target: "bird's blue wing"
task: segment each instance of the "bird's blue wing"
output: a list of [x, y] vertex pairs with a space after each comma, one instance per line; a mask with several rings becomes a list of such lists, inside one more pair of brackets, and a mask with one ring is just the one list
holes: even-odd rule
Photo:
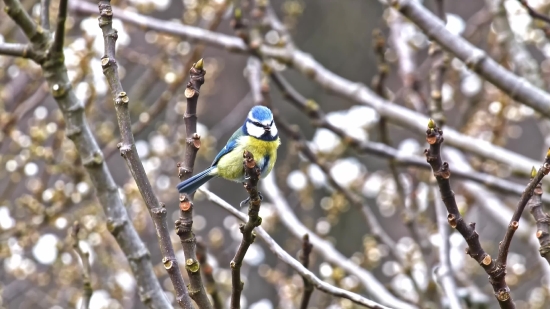
[[232, 151], [237, 145], [238, 139], [242, 136], [244, 135], [242, 128], [238, 128], [230, 138], [224, 148], [218, 153], [213, 162], [211, 166], [212, 166], [216, 165], [221, 158], [222, 157], [226, 154]]

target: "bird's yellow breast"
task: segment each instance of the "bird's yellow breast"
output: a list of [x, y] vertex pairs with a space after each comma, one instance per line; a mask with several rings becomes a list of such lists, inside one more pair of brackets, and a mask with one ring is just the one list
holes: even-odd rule
[[[258, 166], [261, 167], [266, 163], [268, 164], [263, 171], [260, 178], [266, 177], [272, 170], [277, 157], [277, 150], [280, 144], [280, 139], [278, 138], [273, 141], [265, 141], [249, 136], [242, 136], [238, 139], [236, 148], [219, 159], [217, 166], [217, 173], [219, 177], [240, 182], [244, 181], [243, 158], [243, 152], [246, 150], [252, 153]], [[268, 157], [268, 162], [264, 162], [264, 158]]]

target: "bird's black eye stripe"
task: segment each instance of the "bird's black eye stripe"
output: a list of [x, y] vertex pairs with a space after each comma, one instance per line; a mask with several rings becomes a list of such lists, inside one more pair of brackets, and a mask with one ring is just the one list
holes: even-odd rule
[[261, 127], [263, 127], [261, 123], [257, 122], [253, 122], [254, 125]]

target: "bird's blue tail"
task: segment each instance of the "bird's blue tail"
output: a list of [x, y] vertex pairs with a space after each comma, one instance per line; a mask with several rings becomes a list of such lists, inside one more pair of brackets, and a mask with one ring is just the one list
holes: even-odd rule
[[194, 192], [200, 187], [211, 179], [217, 175], [211, 175], [212, 170], [217, 167], [213, 166], [200, 173], [195, 175], [188, 179], [178, 184], [177, 188], [180, 193], [190, 194]]

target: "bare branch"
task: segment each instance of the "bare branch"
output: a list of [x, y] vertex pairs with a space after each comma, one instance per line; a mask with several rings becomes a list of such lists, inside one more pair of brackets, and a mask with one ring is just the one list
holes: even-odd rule
[[63, 50], [65, 34], [65, 24], [67, 17], [67, 5], [69, 0], [60, 0], [59, 4], [59, 8], [57, 20], [56, 29], [54, 36], [53, 42], [51, 48], [51, 52], [57, 54], [61, 53]]
[[206, 288], [207, 292], [211, 295], [213, 302], [213, 307], [216, 309], [223, 309], [224, 305], [216, 283], [214, 278], [213, 271], [213, 267], [208, 263], [207, 258], [207, 248], [205, 244], [199, 240], [197, 240], [196, 245], [196, 254], [198, 261], [201, 266], [202, 273], [204, 277], [206, 284]]
[[89, 258], [89, 252], [85, 252], [81, 249], [79, 245], [78, 234], [80, 228], [79, 221], [75, 222], [71, 231], [71, 236], [73, 244], [73, 248], [76, 253], [80, 258], [82, 263], [82, 267], [83, 293], [82, 300], [81, 309], [88, 309], [91, 298], [93, 292], [91, 284], [91, 268]]
[[433, 39], [449, 52], [464, 62], [469, 68], [482, 76], [512, 98], [530, 107], [539, 112], [546, 117], [550, 117], [550, 95], [527, 81], [518, 77], [498, 64], [492, 59], [482, 50], [473, 46], [464, 39], [449, 32], [441, 21], [417, 1], [405, 0], [392, 0], [392, 5], [413, 22], [431, 38]]
[[249, 195], [248, 221], [244, 224], [241, 224], [239, 228], [243, 236], [241, 243], [238, 248], [236, 253], [230, 264], [232, 277], [232, 288], [230, 308], [232, 309], [236, 309], [240, 308], [240, 299], [244, 284], [241, 280], [240, 269], [245, 256], [248, 249], [255, 239], [254, 229], [261, 225], [262, 220], [259, 214], [261, 203], [261, 198], [257, 186], [261, 172], [255, 161], [252, 153], [246, 150], [243, 155], [243, 166], [245, 173], [245, 179], [247, 179], [244, 186]]
[[543, 193], [541, 182], [535, 188], [534, 193], [527, 205], [529, 208], [532, 215], [536, 221], [537, 230], [536, 235], [540, 245], [539, 251], [541, 256], [550, 264], [550, 216], [543, 211], [542, 202], [541, 197]]
[[522, 6], [526, 9], [528, 13], [533, 19], [537, 19], [542, 21], [548, 24], [550, 24], [550, 17], [547, 16], [543, 14], [539, 13], [535, 10], [528, 4], [527, 0], [518, 0]]
[[[304, 268], [308, 270], [309, 264], [309, 259], [311, 251], [313, 246], [309, 241], [309, 234], [304, 234], [302, 242], [302, 248], [299, 255], [299, 259]], [[307, 309], [309, 301], [314, 290], [313, 284], [309, 281], [307, 277], [303, 276], [302, 277], [304, 284], [304, 290], [301, 301], [300, 305], [300, 309]]]
[[101, 0], [98, 5], [100, 14], [99, 25], [103, 32], [105, 52], [101, 60], [101, 64], [111, 90], [122, 140], [118, 145], [121, 155], [125, 160], [141, 194], [153, 220], [157, 233], [158, 240], [163, 257], [162, 261], [174, 286], [177, 302], [183, 308], [193, 309], [193, 307], [173, 249], [166, 219], [167, 212], [164, 205], [158, 201], [144, 169], [143, 165], [137, 153], [131, 127], [131, 121], [128, 108], [129, 102], [129, 98], [123, 90], [118, 73], [118, 67], [115, 57], [115, 48], [117, 37], [117, 32], [112, 26], [112, 20], [113, 16], [109, 0]]
[[387, 306], [395, 308], [406, 309], [418, 308], [416, 306], [402, 301], [393, 296], [370, 272], [360, 267], [348, 258], [334, 248], [330, 242], [322, 239], [304, 226], [302, 222], [297, 218], [280, 191], [275, 182], [273, 174], [269, 174], [262, 182], [262, 186], [272, 202], [273, 208], [281, 223], [299, 240], [304, 234], [308, 234], [309, 238], [314, 250], [327, 261], [336, 265], [349, 274], [355, 274], [369, 295], [372, 295], [375, 300]]
[[[389, 307], [377, 303], [352, 292], [333, 286], [321, 280], [299, 262], [291, 256], [273, 240], [263, 228], [258, 226], [254, 231], [267, 245], [272, 252], [282, 261], [287, 264], [303, 277], [308, 279], [317, 289], [331, 295], [348, 299], [357, 304], [367, 308], [380, 309], [389, 309]], [[213, 193], [201, 187], [199, 190], [206, 195], [208, 200], [219, 206], [243, 222], [248, 222], [245, 215], [240, 212], [231, 205]], [[394, 307], [402, 309], [417, 308], [398, 301]], [[317, 241], [326, 242], [315, 236], [314, 246]], [[341, 263], [350, 263], [348, 259], [343, 259]], [[266, 178], [271, 178], [273, 174], [269, 174]], [[385, 302], [391, 302], [390, 299]], [[326, 243], [323, 247], [328, 246]], [[393, 296], [388, 296], [393, 299]]]
[[33, 61], [36, 57], [36, 56], [32, 48], [32, 47], [33, 46], [14, 43], [0, 43], [0, 55], [3, 55], [19, 57], [33, 59]]
[[[186, 260], [186, 270], [190, 279], [189, 294], [201, 308], [213, 308], [207, 296], [200, 272], [200, 265], [196, 255], [196, 239], [192, 230], [193, 220], [193, 210], [194, 206], [193, 201], [194, 194], [180, 194], [179, 198], [180, 202], [180, 218], [175, 222], [176, 230], [181, 242]], [[200, 137], [197, 132], [197, 106], [201, 85], [205, 82], [204, 77], [206, 73], [203, 67], [204, 63], [203, 59], [199, 59], [190, 69], [190, 80], [185, 91], [185, 96], [187, 99], [186, 111], [184, 115], [184, 121], [186, 129], [186, 147], [184, 161], [177, 164], [178, 170], [178, 176], [181, 181], [188, 179], [193, 173], [196, 156], [201, 144]]]
[[50, 16], [49, 12], [50, 8], [50, 0], [41, 0], [41, 12], [40, 17], [41, 23], [41, 27], [46, 30], [50, 30], [50, 19], [49, 21]]
[[21, 26], [27, 36], [33, 44], [33, 49], [45, 55], [44, 62], [40, 62], [49, 88], [63, 115], [66, 126], [66, 136], [73, 141], [79, 154], [82, 164], [86, 169], [95, 188], [97, 197], [105, 212], [108, 231], [114, 236], [122, 251], [129, 261], [129, 265], [136, 279], [137, 290], [142, 301], [148, 308], [154, 309], [167, 308], [171, 306], [163, 292], [155, 275], [151, 263], [149, 253], [130, 221], [125, 208], [119, 195], [118, 189], [108, 168], [104, 161], [103, 155], [94, 137], [83, 113], [84, 109], [82, 102], [77, 99], [69, 81], [66, 67], [60, 58], [46, 53], [45, 48], [48, 42], [48, 38], [41, 27], [37, 26], [29, 15], [23, 9], [17, 0], [5, 0], [7, 12], [14, 21]]

